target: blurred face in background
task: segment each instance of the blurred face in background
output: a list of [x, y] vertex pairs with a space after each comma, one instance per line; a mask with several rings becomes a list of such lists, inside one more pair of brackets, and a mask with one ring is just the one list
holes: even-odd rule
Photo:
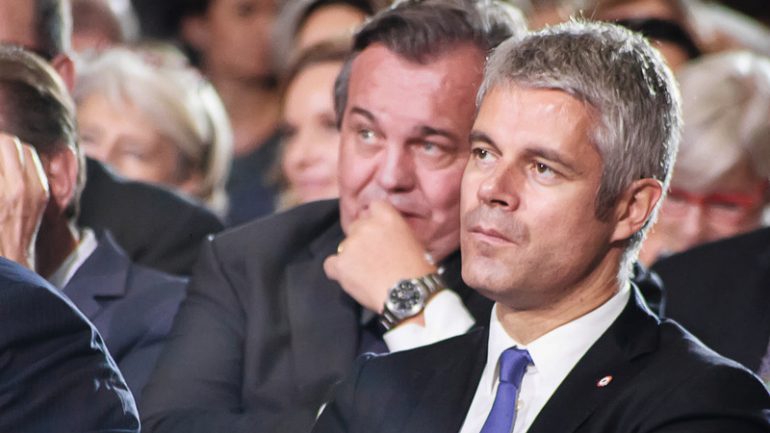
[[312, 12], [304, 21], [297, 32], [295, 50], [299, 51], [320, 42], [344, 36], [348, 36], [352, 34], [355, 28], [362, 24], [366, 17], [364, 12], [347, 4], [337, 3], [320, 7]]
[[[599, 20], [609, 21], [655, 19], [665, 20], [679, 24], [683, 30], [687, 30], [686, 18], [678, 5], [672, 0], [611, 0], [602, 2], [597, 1], [594, 17]], [[649, 38], [652, 45], [659, 50], [670, 68], [675, 70], [689, 60], [689, 54], [678, 44], [667, 40], [656, 38]]]
[[697, 189], [688, 189], [677, 176], [675, 169], [669, 194], [663, 202], [658, 221], [649, 234], [641, 253], [642, 262], [649, 265], [662, 255], [667, 255], [683, 251], [704, 243], [740, 234], [759, 228], [762, 223], [762, 215], [764, 207], [767, 203], [767, 181], [757, 175], [748, 159], [743, 159], [719, 178], [705, 187]]
[[77, 117], [81, 147], [87, 156], [103, 162], [111, 167], [119, 174], [130, 179], [180, 188], [187, 193], [193, 191], [191, 183], [192, 175], [185, 168], [180, 150], [173, 142], [162, 135], [148, 116], [131, 104], [115, 104], [100, 94], [93, 94], [82, 101], [77, 108]]
[[337, 164], [340, 137], [336, 124], [334, 109], [333, 92], [334, 81], [342, 66], [342, 62], [324, 62], [310, 65], [299, 73], [289, 85], [286, 92], [283, 115], [284, 131], [282, 170], [287, 181], [289, 193], [300, 203], [327, 198], [332, 198], [338, 196], [337, 175]]
[[187, 17], [183, 23], [183, 32], [185, 40], [201, 53], [203, 65], [209, 75], [221, 75], [243, 79], [265, 77], [272, 73], [270, 60], [269, 37], [277, 11], [275, 0], [212, 0], [208, 9], [204, 15]]

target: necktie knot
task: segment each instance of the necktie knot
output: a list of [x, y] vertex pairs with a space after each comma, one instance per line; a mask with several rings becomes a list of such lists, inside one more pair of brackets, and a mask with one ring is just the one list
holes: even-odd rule
[[500, 359], [500, 363], [499, 376], [500, 382], [512, 384], [518, 388], [528, 365], [533, 363], [531, 358], [527, 350], [520, 349], [515, 347], [511, 347], [502, 353]]

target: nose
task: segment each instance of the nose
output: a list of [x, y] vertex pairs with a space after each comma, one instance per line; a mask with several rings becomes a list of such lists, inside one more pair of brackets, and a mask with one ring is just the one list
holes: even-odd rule
[[392, 143], [388, 143], [386, 151], [381, 154], [382, 160], [378, 168], [377, 179], [378, 184], [386, 191], [397, 192], [409, 191], [415, 187], [416, 181], [416, 169], [413, 157], [406, 147]]
[[285, 142], [284, 155], [284, 163], [286, 168], [291, 169], [303, 169], [312, 166], [313, 162], [319, 159], [319, 146], [314, 146], [314, 140], [305, 131], [299, 131], [295, 137]]
[[520, 180], [514, 171], [506, 168], [503, 164], [500, 164], [484, 178], [480, 184], [477, 192], [478, 200], [488, 206], [497, 207], [501, 207], [510, 210], [514, 210], [519, 206], [520, 202], [518, 191]]

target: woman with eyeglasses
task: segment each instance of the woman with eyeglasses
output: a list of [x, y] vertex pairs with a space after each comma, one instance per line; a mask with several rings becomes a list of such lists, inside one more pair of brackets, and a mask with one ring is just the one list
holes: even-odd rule
[[730, 52], [708, 56], [685, 67], [677, 75], [682, 93], [684, 129], [670, 190], [660, 210], [659, 219], [645, 242], [640, 257], [642, 262], [649, 265], [662, 256], [682, 251], [703, 243], [751, 231], [765, 225], [763, 215], [768, 207], [770, 195], [767, 184], [770, 177], [770, 59], [747, 52]]

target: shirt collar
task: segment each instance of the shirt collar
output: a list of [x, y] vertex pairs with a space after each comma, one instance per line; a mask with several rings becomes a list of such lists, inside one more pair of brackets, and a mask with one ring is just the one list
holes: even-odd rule
[[48, 279], [51, 284], [61, 290], [67, 285], [75, 273], [97, 247], [98, 243], [94, 232], [88, 228], [84, 228], [81, 232], [80, 241], [77, 246], [64, 261], [60, 266]]
[[486, 369], [493, 369], [495, 374], [488, 376], [492, 379], [487, 383], [481, 385], [492, 391], [496, 384], [498, 361], [503, 351], [514, 346], [528, 351], [534, 364], [534, 368], [544, 380], [556, 381], [557, 387], [578, 361], [618, 317], [627, 304], [631, 292], [630, 284], [626, 283], [618, 292], [602, 305], [582, 316], [552, 330], [526, 345], [520, 344], [507, 334], [497, 316], [497, 302], [493, 307], [490, 320], [488, 349]]

